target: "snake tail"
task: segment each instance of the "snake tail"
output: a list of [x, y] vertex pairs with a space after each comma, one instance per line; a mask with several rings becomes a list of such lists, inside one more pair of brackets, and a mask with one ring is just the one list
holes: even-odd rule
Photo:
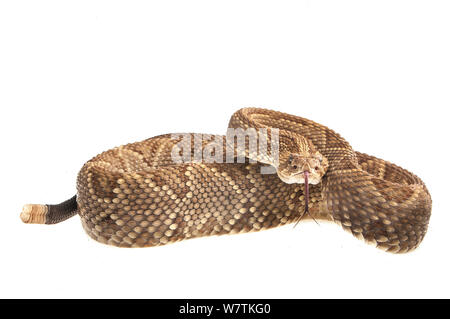
[[78, 210], [78, 206], [76, 200], [77, 196], [76, 195], [71, 198], [59, 204], [55, 205], [29, 204], [25, 205], [20, 215], [21, 218], [24, 223], [39, 224], [54, 224], [59, 223], [77, 214]]

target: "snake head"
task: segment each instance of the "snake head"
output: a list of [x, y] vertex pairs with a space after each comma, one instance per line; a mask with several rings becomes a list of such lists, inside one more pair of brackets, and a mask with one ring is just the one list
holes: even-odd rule
[[320, 183], [322, 178], [326, 172], [328, 167], [328, 161], [320, 152], [314, 151], [313, 153], [309, 152], [295, 153], [285, 154], [285, 156], [280, 155], [279, 165], [277, 169], [277, 174], [282, 181], [289, 184], [297, 183], [304, 184], [306, 177], [309, 184], [316, 184]]

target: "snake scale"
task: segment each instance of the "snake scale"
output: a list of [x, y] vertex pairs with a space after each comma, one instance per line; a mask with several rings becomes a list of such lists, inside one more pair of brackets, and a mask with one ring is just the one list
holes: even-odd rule
[[[266, 138], [278, 130], [278, 161], [274, 161], [275, 154], [270, 148], [265, 158], [255, 156], [247, 139], [244, 151], [233, 149], [233, 156], [243, 155], [246, 159], [240, 162], [188, 161], [173, 163], [173, 150], [181, 145], [195, 155], [194, 134], [183, 134], [177, 139], [168, 134], [115, 148], [100, 154], [87, 162], [78, 174], [76, 196], [58, 205], [25, 205], [20, 216], [25, 223], [54, 224], [78, 214], [85, 230], [93, 239], [106, 244], [123, 247], [145, 247], [162, 245], [196, 237], [257, 231], [279, 226], [309, 218], [334, 221], [355, 236], [389, 252], [406, 252], [417, 248], [426, 233], [431, 212], [431, 196], [421, 179], [402, 168], [388, 162], [353, 150], [349, 143], [333, 130], [307, 119], [275, 111], [257, 108], [243, 108], [232, 114], [228, 127], [238, 129], [266, 129]], [[276, 174], [263, 174], [261, 170], [271, 164], [276, 170]], [[219, 143], [211, 154], [221, 157], [218, 151], [227, 146]], [[202, 139], [200, 153], [209, 145]], [[192, 138], [183, 143], [182, 136]]]

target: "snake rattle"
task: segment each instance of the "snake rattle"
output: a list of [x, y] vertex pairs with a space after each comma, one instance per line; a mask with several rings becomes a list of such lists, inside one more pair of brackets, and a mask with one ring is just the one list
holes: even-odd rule
[[[195, 134], [162, 135], [139, 142], [118, 147], [102, 153], [85, 163], [77, 177], [77, 195], [59, 205], [25, 205], [20, 216], [24, 223], [49, 224], [58, 223], [78, 214], [83, 227], [90, 237], [102, 243], [123, 247], [145, 247], [162, 245], [196, 237], [257, 231], [292, 223], [307, 218], [334, 221], [355, 236], [389, 252], [405, 252], [415, 249], [421, 242], [427, 230], [432, 205], [431, 196], [421, 179], [404, 169], [388, 162], [353, 150], [349, 143], [333, 130], [304, 118], [275, 111], [256, 108], [243, 108], [233, 114], [228, 125], [229, 129], [265, 132], [263, 137], [276, 139], [277, 144], [271, 145], [264, 154], [257, 153], [247, 138], [243, 150], [232, 146], [232, 153], [227, 150], [229, 141], [212, 143], [209, 139], [224, 140], [220, 136], [204, 135], [199, 143]], [[190, 160], [174, 162], [174, 156], [187, 149]], [[207, 155], [219, 160], [191, 160], [200, 154]], [[273, 174], [261, 173], [272, 166]], [[240, 156], [245, 160], [229, 162]]]

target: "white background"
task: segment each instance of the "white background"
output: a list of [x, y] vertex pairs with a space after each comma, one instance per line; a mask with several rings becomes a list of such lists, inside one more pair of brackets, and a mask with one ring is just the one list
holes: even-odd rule
[[[134, 297], [141, 298], [252, 297], [287, 298], [344, 297], [449, 297], [449, 236], [448, 109], [450, 105], [450, 5], [448, 1], [210, 1], [91, 1], [2, 1], [0, 5], [0, 96], [1, 124], [0, 297]], [[78, 216], [55, 226], [22, 224], [18, 216], [24, 203], [58, 203], [74, 195], [76, 175], [82, 164], [98, 153], [118, 145], [169, 132], [224, 133], [230, 115], [237, 109], [249, 106], [266, 107], [310, 118], [339, 132], [356, 149], [393, 162], [419, 175], [428, 186], [433, 198], [433, 210], [428, 233], [418, 250], [408, 254], [394, 255], [380, 251], [354, 238], [334, 224], [306, 222], [259, 233], [196, 239], [156, 248], [122, 249], [106, 246], [92, 240], [83, 232]]]

